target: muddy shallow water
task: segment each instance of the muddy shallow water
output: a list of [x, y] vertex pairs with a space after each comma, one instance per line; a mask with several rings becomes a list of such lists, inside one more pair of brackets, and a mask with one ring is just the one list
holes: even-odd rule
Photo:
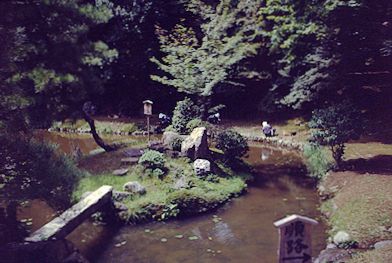
[[[266, 147], [261, 145], [252, 145], [247, 160], [256, 169], [256, 176], [254, 182], [250, 183], [248, 191], [245, 195], [235, 199], [217, 210], [211, 213], [182, 220], [173, 220], [168, 222], [147, 224], [135, 226], [126, 226], [116, 229], [112, 229], [106, 226], [95, 226], [90, 222], [86, 222], [80, 226], [68, 237], [81, 251], [87, 258], [94, 262], [264, 262], [268, 263], [277, 261], [277, 255], [278, 234], [272, 223], [289, 214], [295, 213], [311, 217], [320, 221], [321, 214], [318, 210], [319, 202], [318, 196], [315, 190], [315, 182], [309, 178], [305, 177], [306, 171], [299, 156], [295, 153]], [[325, 247], [325, 226], [321, 223], [313, 228], [313, 255], [317, 255], [319, 251]], [[54, 213], [50, 209], [44, 213]]]

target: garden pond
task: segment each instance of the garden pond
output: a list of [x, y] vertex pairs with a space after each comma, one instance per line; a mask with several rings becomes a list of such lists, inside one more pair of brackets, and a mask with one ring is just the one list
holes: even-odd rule
[[[273, 226], [273, 222], [289, 214], [300, 214], [316, 219], [321, 223], [313, 228], [313, 255], [317, 255], [326, 245], [326, 228], [322, 221], [319, 209], [319, 199], [316, 189], [316, 183], [312, 178], [306, 177], [306, 169], [300, 156], [295, 152], [269, 147], [259, 144], [251, 144], [249, 153], [245, 160], [255, 168], [255, 180], [249, 184], [247, 193], [235, 199], [213, 212], [185, 219], [117, 227], [99, 225], [86, 221], [70, 234], [67, 238], [75, 244], [86, 258], [94, 262], [267, 262], [277, 262], [278, 230]], [[86, 154], [97, 147], [91, 137], [74, 135], [70, 136], [54, 133], [40, 132], [38, 137], [59, 145], [59, 149], [67, 153], [76, 145]], [[19, 211], [19, 218], [32, 218], [31, 231], [37, 229], [54, 216], [55, 211], [44, 202], [39, 200], [32, 200], [29, 205]], [[138, 140], [134, 136], [127, 139]], [[116, 136], [112, 141], [121, 139]]]

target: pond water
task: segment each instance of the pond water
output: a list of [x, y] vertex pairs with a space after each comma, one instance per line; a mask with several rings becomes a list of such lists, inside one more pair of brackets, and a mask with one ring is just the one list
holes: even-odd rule
[[[259, 145], [251, 145], [249, 155], [246, 159], [256, 169], [256, 176], [254, 182], [250, 183], [248, 191], [245, 195], [235, 199], [217, 210], [211, 213], [180, 220], [174, 220], [160, 223], [156, 222], [137, 226], [126, 226], [115, 229], [105, 226], [97, 226], [88, 221], [81, 225], [68, 237], [91, 262], [221, 262], [264, 262], [268, 263], [277, 261], [278, 231], [273, 227], [273, 222], [289, 214], [295, 213], [314, 218], [320, 222], [321, 215], [318, 209], [319, 201], [315, 188], [315, 182], [306, 176], [306, 170], [299, 156], [293, 152], [280, 150]], [[313, 255], [317, 255], [325, 246], [326, 235], [323, 222], [313, 228]], [[40, 218], [45, 218], [45, 214], [52, 214], [53, 210], [47, 208], [40, 211]], [[33, 214], [28, 216], [35, 218]]]

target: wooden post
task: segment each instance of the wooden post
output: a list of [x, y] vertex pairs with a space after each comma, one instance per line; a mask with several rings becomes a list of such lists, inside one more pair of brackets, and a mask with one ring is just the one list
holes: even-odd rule
[[150, 117], [151, 116], [147, 115], [147, 126], [148, 140], [148, 145], [150, 145]]
[[153, 102], [150, 100], [145, 100], [144, 102], [143, 100], [144, 108], [144, 114], [146, 115], [147, 119], [147, 125], [148, 141], [148, 145], [150, 145], [150, 117], [152, 114], [152, 108]]
[[279, 246], [278, 251], [279, 263], [311, 263], [312, 261], [311, 231], [312, 224], [313, 225], [319, 224], [316, 220], [302, 216], [296, 215], [291, 215], [275, 222], [274, 224], [279, 230]]

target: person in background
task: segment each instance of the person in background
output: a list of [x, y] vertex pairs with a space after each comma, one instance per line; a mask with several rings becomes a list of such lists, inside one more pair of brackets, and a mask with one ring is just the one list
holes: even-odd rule
[[263, 132], [265, 136], [270, 137], [275, 136], [275, 129], [273, 129], [271, 125], [266, 121], [263, 121], [262, 124], [262, 132]]

